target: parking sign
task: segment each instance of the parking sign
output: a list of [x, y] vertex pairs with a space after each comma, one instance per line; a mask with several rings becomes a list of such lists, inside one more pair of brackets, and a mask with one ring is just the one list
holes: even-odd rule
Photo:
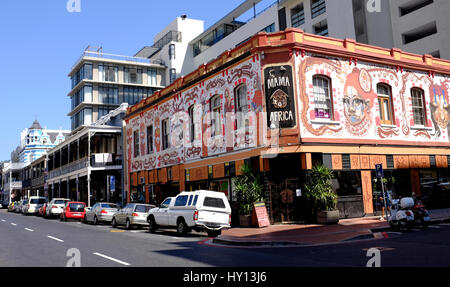
[[382, 169], [382, 164], [377, 164], [375, 165], [376, 173], [377, 178], [383, 178], [384, 176], [383, 167]]

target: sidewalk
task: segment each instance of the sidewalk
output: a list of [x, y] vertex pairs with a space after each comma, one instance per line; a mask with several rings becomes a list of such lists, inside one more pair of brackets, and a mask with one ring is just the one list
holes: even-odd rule
[[[303, 225], [273, 225], [263, 228], [232, 228], [228, 230], [224, 230], [221, 235], [213, 240], [214, 243], [239, 246], [263, 246], [286, 245], [296, 245], [307, 246], [337, 243], [353, 240], [380, 238], [386, 237], [386, 233], [382, 231], [389, 231], [389, 225], [386, 220], [382, 220], [378, 217], [371, 217], [351, 219], [341, 219], [338, 224], [330, 225], [307, 224]], [[450, 220], [450, 209], [444, 209], [442, 210], [430, 210], [430, 216], [433, 223], [438, 223]]]

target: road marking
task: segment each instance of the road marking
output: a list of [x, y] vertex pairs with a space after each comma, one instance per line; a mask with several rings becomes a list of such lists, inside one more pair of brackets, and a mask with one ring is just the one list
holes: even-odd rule
[[123, 261], [118, 260], [114, 258], [104, 255], [100, 253], [95, 252], [94, 254], [93, 252], [93, 254], [107, 259], [118, 263], [126, 266], [129, 266], [130, 264]]
[[0, 221], [5, 222], [7, 221], [3, 219]]
[[49, 238], [59, 242], [64, 242], [64, 241], [55, 237], [51, 236], [46, 236]]
[[110, 232], [114, 233], [118, 233], [125, 232], [124, 230], [111, 230]]
[[440, 226], [428, 226], [429, 228], [440, 229]]
[[27, 228], [23, 228], [28, 231], [33, 232], [34, 230]]
[[10, 223], [12, 224], [11, 225], [16, 226], [18, 225], [14, 223]]

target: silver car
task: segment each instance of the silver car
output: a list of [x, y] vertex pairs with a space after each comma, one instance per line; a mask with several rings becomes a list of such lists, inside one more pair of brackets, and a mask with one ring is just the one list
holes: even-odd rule
[[119, 225], [125, 225], [126, 229], [130, 229], [134, 226], [148, 226], [147, 218], [149, 210], [157, 206], [152, 205], [136, 203], [129, 203], [123, 208], [115, 214], [112, 219], [112, 227], [116, 227]]
[[95, 225], [96, 225], [101, 222], [104, 222], [111, 223], [114, 214], [118, 212], [120, 208], [117, 204], [104, 202], [100, 202], [89, 208], [86, 208], [86, 211], [84, 221], [85, 223], [91, 222]]

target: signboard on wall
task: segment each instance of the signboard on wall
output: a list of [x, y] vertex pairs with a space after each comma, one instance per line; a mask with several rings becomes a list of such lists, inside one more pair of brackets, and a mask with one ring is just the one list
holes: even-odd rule
[[296, 124], [296, 122], [294, 92], [293, 86], [294, 86], [292, 71], [292, 67], [288, 65], [282, 65], [278, 66], [272, 66], [264, 69], [265, 90], [267, 113], [267, 120], [270, 128], [293, 128]]

